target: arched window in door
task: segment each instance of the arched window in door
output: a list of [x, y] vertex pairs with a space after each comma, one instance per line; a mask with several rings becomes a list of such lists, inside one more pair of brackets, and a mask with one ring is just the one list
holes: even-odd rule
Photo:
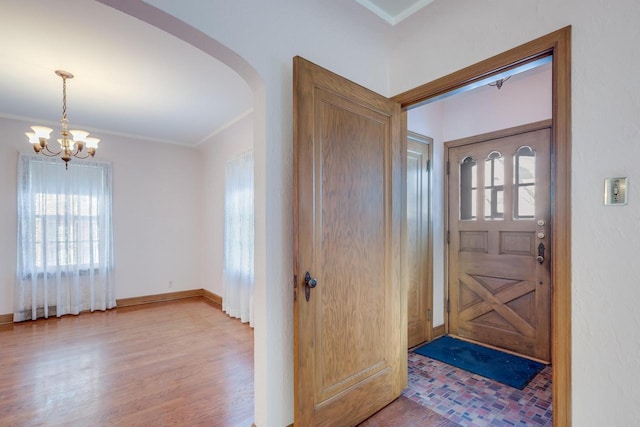
[[485, 162], [484, 178], [485, 182], [484, 207], [484, 215], [486, 219], [499, 220], [504, 218], [504, 183], [505, 177], [504, 162], [504, 158], [500, 152], [496, 151], [492, 151], [488, 156]]
[[514, 159], [514, 184], [515, 188], [514, 209], [514, 218], [519, 219], [533, 219], [535, 216], [535, 199], [536, 177], [536, 160], [534, 150], [528, 146], [523, 146], [516, 151], [516, 155]]
[[477, 166], [477, 162], [473, 157], [469, 156], [464, 158], [460, 166], [460, 220], [475, 220], [477, 217]]

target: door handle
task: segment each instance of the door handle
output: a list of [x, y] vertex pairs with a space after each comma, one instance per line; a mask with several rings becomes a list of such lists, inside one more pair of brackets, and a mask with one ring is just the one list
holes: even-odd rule
[[310, 297], [310, 291], [311, 289], [316, 287], [317, 283], [316, 279], [311, 277], [309, 273], [310, 272], [306, 272], [304, 279], [305, 285], [305, 297], [307, 302], [309, 301]]
[[540, 243], [538, 246], [538, 255], [536, 258], [536, 259], [541, 265], [544, 261], [544, 259], [545, 247], [543, 243]]

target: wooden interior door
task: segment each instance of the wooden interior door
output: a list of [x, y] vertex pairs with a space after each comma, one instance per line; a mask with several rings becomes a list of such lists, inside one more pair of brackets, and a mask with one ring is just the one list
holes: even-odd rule
[[294, 323], [294, 356], [295, 422], [296, 426], [354, 426], [398, 397], [407, 382], [406, 293], [401, 262], [406, 228], [403, 205], [405, 172], [403, 166], [406, 144], [403, 137], [400, 105], [296, 56], [294, 60]]
[[410, 348], [432, 339], [432, 301], [430, 240], [429, 197], [430, 188], [429, 181], [430, 149], [433, 139], [409, 132], [407, 146], [407, 266], [408, 288], [407, 304], [408, 328], [408, 347]]
[[507, 349], [546, 361], [550, 361], [550, 304], [551, 300], [550, 255], [551, 230], [550, 189], [550, 127], [473, 143], [468, 140], [448, 145], [449, 177], [448, 193], [449, 207], [449, 330], [451, 334]]

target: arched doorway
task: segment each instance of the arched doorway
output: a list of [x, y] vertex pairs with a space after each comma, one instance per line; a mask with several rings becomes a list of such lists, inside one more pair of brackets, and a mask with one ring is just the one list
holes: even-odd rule
[[97, 1], [160, 29], [193, 46], [228, 66], [237, 73], [247, 83], [253, 94], [253, 124], [255, 175], [254, 195], [255, 199], [255, 276], [256, 290], [255, 307], [257, 320], [255, 325], [254, 352], [254, 360], [263, 362], [254, 364], [254, 378], [256, 418], [260, 418], [257, 412], [264, 413], [266, 405], [262, 400], [267, 392], [264, 378], [267, 374], [266, 357], [262, 357], [267, 350], [267, 327], [260, 322], [261, 314], [264, 318], [267, 302], [258, 295], [264, 295], [266, 286], [266, 254], [265, 248], [266, 233], [265, 218], [266, 214], [265, 195], [265, 183], [262, 177], [266, 168], [266, 114], [264, 82], [256, 70], [238, 54], [213, 38], [171, 15], [140, 0], [123, 2], [115, 0], [97, 0]]

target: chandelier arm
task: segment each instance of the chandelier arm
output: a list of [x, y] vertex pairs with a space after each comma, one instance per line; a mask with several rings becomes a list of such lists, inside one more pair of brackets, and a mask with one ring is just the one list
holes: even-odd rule
[[[71, 155], [74, 157], [80, 159], [85, 159], [89, 157], [89, 153], [84, 151], [76, 150], [76, 152]], [[81, 153], [84, 153], [84, 155], [81, 155]]]
[[47, 152], [43, 150], [39, 153], [47, 157], [56, 157], [61, 154], [62, 151], [56, 152], [58, 153], [54, 153], [50, 151], [49, 152], [48, 154]]
[[49, 147], [49, 144], [48, 144], [39, 152], [46, 156], [52, 157], [60, 155], [63, 151], [62, 149], [56, 152], [52, 151]]

